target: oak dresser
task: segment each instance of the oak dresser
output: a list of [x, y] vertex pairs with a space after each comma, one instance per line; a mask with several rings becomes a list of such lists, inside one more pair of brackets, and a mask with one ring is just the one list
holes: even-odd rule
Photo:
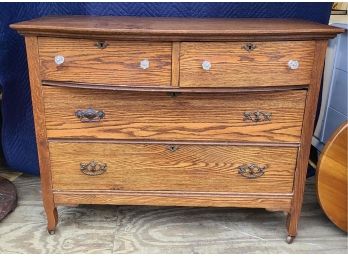
[[42, 18], [10, 25], [25, 37], [42, 186], [43, 200], [48, 222], [48, 231], [53, 235], [58, 221], [56, 206], [60, 205], [97, 204], [183, 206], [247, 207], [287, 212], [287, 242], [291, 243], [296, 235], [304, 191], [307, 165], [327, 42], [343, 30], [321, 24], [298, 20], [246, 19], [189, 19], [167, 18], [115, 17], [59, 16]]

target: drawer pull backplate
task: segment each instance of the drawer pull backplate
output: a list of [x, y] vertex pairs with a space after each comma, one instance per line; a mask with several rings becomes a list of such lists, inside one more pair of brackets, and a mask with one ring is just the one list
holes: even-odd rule
[[100, 162], [96, 161], [92, 161], [88, 163], [80, 163], [80, 171], [87, 175], [92, 176], [100, 175], [107, 171], [107, 164]]
[[238, 169], [238, 173], [243, 176], [247, 178], [257, 178], [262, 176], [263, 175], [264, 175], [266, 167], [262, 165], [263, 166], [261, 166], [251, 163], [252, 164], [247, 164], [239, 166]]
[[105, 113], [102, 111], [98, 111], [93, 109], [93, 108], [89, 108], [85, 110], [78, 110], [75, 112], [75, 116], [80, 119], [81, 122], [94, 122], [99, 121], [105, 117]]
[[272, 115], [272, 113], [268, 112], [254, 111], [256, 112], [244, 112], [244, 121], [249, 120], [253, 121], [254, 122], [267, 121], [271, 121]]

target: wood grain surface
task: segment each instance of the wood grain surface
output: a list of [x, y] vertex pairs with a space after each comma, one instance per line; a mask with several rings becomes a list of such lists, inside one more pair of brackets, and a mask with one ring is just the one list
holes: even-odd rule
[[173, 87], [177, 87], [179, 86], [180, 72], [180, 47], [181, 43], [179, 42], [173, 42], [172, 45], [172, 77], [171, 84]]
[[81, 204], [88, 204], [139, 205], [173, 206], [211, 207], [234, 207], [257, 208], [278, 208], [279, 211], [289, 211], [291, 204], [291, 196], [284, 195], [279, 197], [275, 196], [256, 195], [243, 195], [245, 196], [231, 194], [226, 196], [221, 195], [203, 194], [173, 194], [167, 193], [157, 194], [151, 193], [151, 194], [132, 192], [121, 193], [114, 191], [110, 193], [96, 192], [70, 191], [55, 191], [54, 196], [55, 202], [60, 205]]
[[[256, 48], [250, 51], [243, 49], [247, 42], [204, 42], [185, 42], [181, 43], [180, 61], [180, 87], [250, 87], [298, 85], [307, 85], [310, 81], [315, 45], [315, 41], [288, 41], [286, 42], [251, 42]], [[300, 64], [298, 69], [294, 70], [289, 69], [288, 64], [289, 60], [297, 60]], [[209, 61], [211, 64], [211, 69], [207, 71], [202, 68], [202, 61]]]
[[[247, 93], [243, 94], [233, 93], [183, 93], [173, 97], [164, 92], [130, 92], [122, 91], [114, 92], [98, 90], [79, 89], [56, 87], [43, 87], [46, 115], [46, 124], [49, 138], [70, 138], [103, 139], [180, 140], [257, 142], [283, 142], [294, 143], [299, 142], [301, 131], [302, 121], [306, 91], [302, 90], [267, 93]], [[104, 111], [106, 117], [99, 122], [81, 122], [75, 115], [76, 110], [90, 108]], [[253, 112], [257, 111], [272, 112], [272, 120], [256, 122], [244, 120], [244, 112]]]
[[132, 17], [96, 16], [53, 16], [49, 17], [43, 17], [29, 21], [12, 24], [11, 27], [22, 33], [40, 35], [66, 36], [100, 37], [111, 37], [123, 40], [133, 39], [134, 40], [144, 39], [149, 40], [193, 40], [197, 41], [224, 40], [253, 40], [257, 39], [268, 40], [277, 40], [282, 39], [286, 40], [303, 38], [303, 39], [326, 38], [334, 37], [337, 33], [341, 33], [345, 30], [326, 25], [303, 20], [285, 19], [213, 19], [150, 17]]
[[326, 144], [320, 156], [319, 162], [318, 162], [316, 175], [317, 193], [318, 199], [322, 208], [330, 220], [341, 229], [347, 232], [348, 230], [347, 215], [347, 193], [348, 181], [347, 183], [348, 173], [348, 122], [344, 122], [333, 134]]
[[[40, 65], [41, 76], [43, 80], [68, 81], [74, 82], [97, 83], [102, 83], [119, 85], [144, 86], [170, 86], [171, 82], [171, 54], [172, 48], [171, 43], [155, 42], [131, 42], [103, 41], [109, 45], [104, 49], [98, 49], [95, 45], [99, 40], [68, 39], [39, 37]], [[58, 66], [53, 59], [58, 55], [62, 55], [65, 59], [64, 63]], [[146, 59], [149, 61], [149, 69], [141, 69], [140, 62]]]
[[[173, 151], [169, 149], [170, 145], [138, 144], [75, 143], [64, 142], [50, 142], [53, 188], [57, 190], [120, 190], [131, 191], [136, 190], [206, 192], [263, 193], [291, 193], [292, 189], [295, 166], [294, 159], [297, 153], [297, 148], [290, 148], [219, 146], [181, 145], [172, 145], [178, 148]], [[93, 160], [107, 164], [107, 171], [101, 175], [89, 176], [80, 171], [80, 163], [87, 163]], [[240, 175], [238, 166], [253, 163], [260, 166], [265, 166], [265, 174], [259, 178], [249, 179]], [[273, 159], [274, 155], [282, 155], [281, 159]]]

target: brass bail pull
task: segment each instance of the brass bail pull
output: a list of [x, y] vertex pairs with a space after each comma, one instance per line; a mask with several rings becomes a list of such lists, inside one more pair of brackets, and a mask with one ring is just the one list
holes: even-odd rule
[[238, 173], [244, 177], [251, 179], [254, 179], [260, 177], [264, 175], [266, 169], [266, 165], [259, 165], [252, 163], [248, 164], [245, 164], [238, 167], [237, 166], [238, 172]]
[[93, 160], [93, 161], [85, 163], [80, 163], [80, 171], [86, 175], [91, 176], [95, 176], [100, 175], [107, 171], [107, 164]]
[[87, 108], [89, 109], [82, 110], [78, 110], [75, 112], [75, 116], [80, 119], [81, 122], [96, 122], [100, 121], [105, 117], [105, 113], [101, 110], [95, 110], [92, 108]]

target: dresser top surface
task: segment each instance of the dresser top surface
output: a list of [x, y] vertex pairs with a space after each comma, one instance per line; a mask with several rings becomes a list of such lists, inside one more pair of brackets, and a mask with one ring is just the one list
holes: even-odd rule
[[51, 35], [89, 35], [122, 36], [133, 36], [135, 37], [143, 35], [155, 37], [162, 36], [171, 36], [177, 39], [184, 39], [188, 37], [207, 38], [212, 38], [255, 37], [268, 37], [272, 36], [306, 38], [330, 38], [343, 31], [342, 29], [326, 25], [303, 20], [287, 19], [209, 19], [187, 18], [143, 17], [113, 16], [49, 16], [13, 24], [10, 26], [24, 34]]

